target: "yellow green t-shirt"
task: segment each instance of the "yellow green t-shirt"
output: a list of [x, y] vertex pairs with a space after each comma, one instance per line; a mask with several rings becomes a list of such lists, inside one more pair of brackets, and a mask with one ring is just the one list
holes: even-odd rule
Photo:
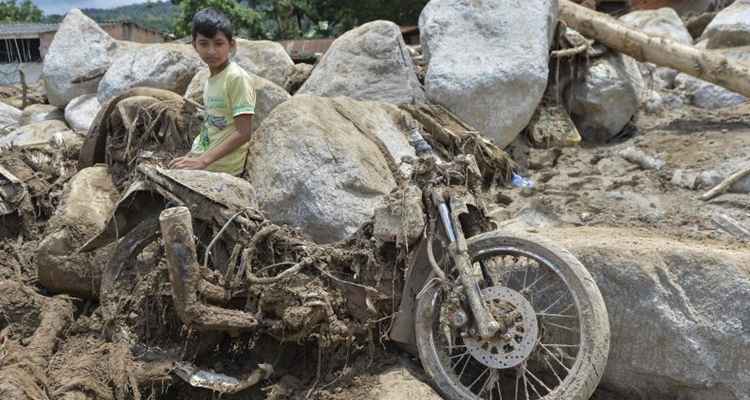
[[[194, 140], [191, 153], [199, 155], [216, 147], [236, 131], [235, 117], [244, 114], [254, 114], [255, 110], [256, 97], [248, 73], [235, 63], [231, 62], [219, 74], [209, 77], [205, 85], [203, 97], [205, 109], [205, 121], [200, 133]], [[207, 170], [215, 172], [223, 172], [238, 176], [243, 172], [249, 143], [245, 143], [224, 157], [209, 165]]]

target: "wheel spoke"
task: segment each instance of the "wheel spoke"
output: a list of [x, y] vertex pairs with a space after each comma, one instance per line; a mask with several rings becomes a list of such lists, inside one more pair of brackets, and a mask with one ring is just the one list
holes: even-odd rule
[[569, 315], [558, 314], [540, 313], [535, 314], [540, 317], [552, 317], [570, 319], [577, 319], [577, 316]]
[[546, 322], [543, 324], [555, 327], [561, 329], [571, 332], [577, 333], [579, 332], [578, 328], [573, 328], [558, 324], [550, 322]]
[[570, 370], [560, 359], [543, 344], [540, 344], [541, 348], [544, 350], [554, 359], [564, 368], [566, 372], [570, 373]]
[[[485, 368], [483, 372], [466, 388], [469, 388], [471, 390], [481, 379], [486, 373], [490, 371], [490, 369], [489, 368]], [[481, 394], [481, 393], [482, 392], [478, 393]]]
[[502, 400], [502, 388], [500, 384], [500, 380], [498, 376], [497, 382], [496, 380], [495, 385], [497, 389], [499, 397], [499, 400]]
[[553, 373], [557, 379], [560, 384], [564, 383], [563, 382], [563, 380], [559, 375], [553, 366], [552, 366], [547, 357], [542, 357], [549, 368]]
[[[522, 370], [522, 378], [524, 385], [524, 389], [525, 395], [527, 400], [530, 400], [530, 396], [528, 390], [528, 384], [525, 373]], [[525, 367], [523, 367], [524, 369], [525, 371]]]
[[548, 312], [563, 299], [566, 295], [565, 293], [562, 295], [556, 300], [542, 311], [542, 313], [546, 313]]
[[549, 393], [553, 392], [552, 391], [551, 389], [544, 384], [545, 383], [529, 370], [526, 368], [524, 368], [526, 373], [528, 373], [531, 378], [532, 378], [542, 387]]

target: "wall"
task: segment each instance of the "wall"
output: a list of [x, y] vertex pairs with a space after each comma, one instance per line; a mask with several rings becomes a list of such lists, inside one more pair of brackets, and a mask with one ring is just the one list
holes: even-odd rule
[[142, 28], [134, 24], [128, 23], [113, 23], [109, 24], [102, 24], [101, 27], [114, 38], [118, 40], [127, 40], [142, 43], [159, 43], [164, 42], [164, 38], [160, 33]]

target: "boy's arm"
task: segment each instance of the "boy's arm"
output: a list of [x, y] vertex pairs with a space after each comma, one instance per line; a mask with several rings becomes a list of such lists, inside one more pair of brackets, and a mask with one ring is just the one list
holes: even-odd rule
[[189, 158], [189, 156], [181, 157], [174, 160], [170, 165], [171, 168], [180, 169], [205, 169], [211, 164], [227, 155], [250, 140], [251, 136], [252, 114], [240, 114], [234, 118], [236, 129], [237, 130], [219, 145], [195, 158]]

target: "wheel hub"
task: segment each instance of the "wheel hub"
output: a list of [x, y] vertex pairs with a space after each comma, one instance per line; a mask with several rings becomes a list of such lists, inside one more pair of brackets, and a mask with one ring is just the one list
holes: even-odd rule
[[464, 341], [470, 354], [479, 362], [488, 367], [499, 369], [503, 369], [515, 367], [527, 359], [532, 352], [537, 342], [538, 334], [538, 327], [536, 313], [527, 299], [518, 292], [507, 287], [493, 286], [482, 290], [482, 298], [495, 319], [500, 323], [501, 328], [496, 335], [487, 340], [476, 337], [464, 337]]

